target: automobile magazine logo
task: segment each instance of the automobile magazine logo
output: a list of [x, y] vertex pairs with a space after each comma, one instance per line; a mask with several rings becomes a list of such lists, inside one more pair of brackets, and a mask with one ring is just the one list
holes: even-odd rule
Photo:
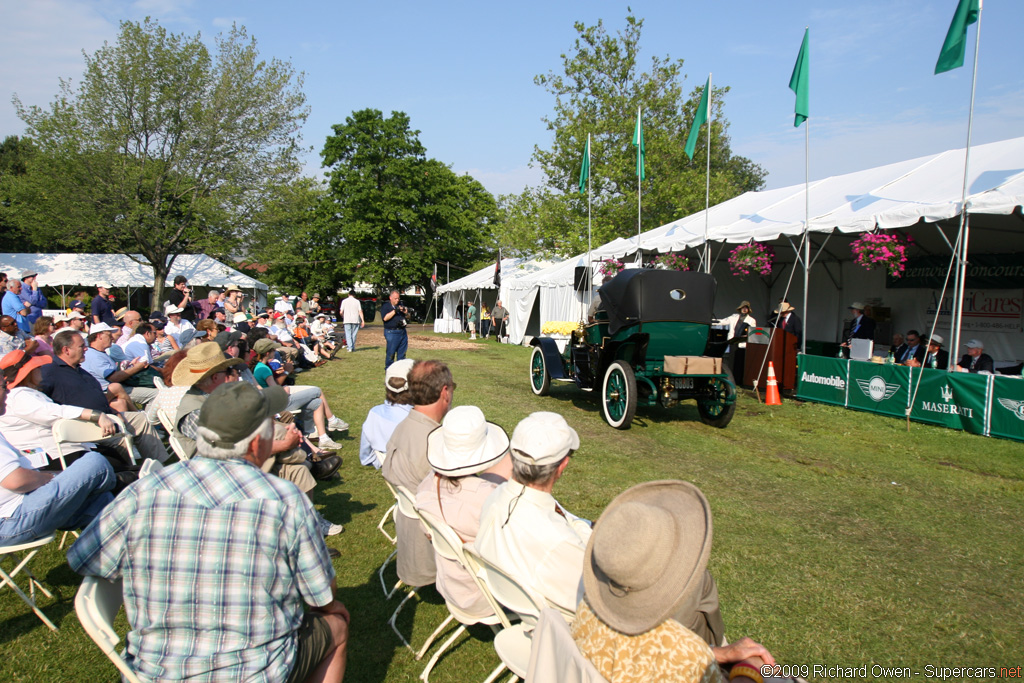
[[810, 372], [804, 371], [801, 376], [801, 382], [829, 386], [841, 391], [846, 389], [846, 381], [839, 376], [835, 375], [829, 376], [820, 376]]
[[874, 401], [879, 402], [888, 399], [896, 393], [899, 389], [901, 385], [887, 383], [884, 379], [878, 376], [868, 379], [857, 379], [856, 381], [863, 393]]
[[940, 403], [926, 400], [922, 400], [921, 405], [922, 410], [929, 412], [962, 416], [969, 419], [973, 419], [973, 408], [960, 406], [952, 402], [953, 398], [953, 393], [951, 387], [947, 384], [939, 391], [944, 402]]

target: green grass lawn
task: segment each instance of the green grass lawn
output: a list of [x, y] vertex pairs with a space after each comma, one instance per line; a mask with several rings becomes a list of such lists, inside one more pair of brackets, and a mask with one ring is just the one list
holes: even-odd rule
[[[714, 513], [714, 542], [709, 566], [717, 581], [729, 638], [748, 635], [765, 644], [781, 663], [814, 666], [907, 666], [923, 672], [925, 666], [1018, 666], [1024, 641], [1024, 494], [1024, 445], [933, 427], [889, 418], [789, 400], [770, 408], [743, 394], [730, 427], [720, 431], [701, 424], [693, 402], [671, 409], [640, 409], [630, 431], [614, 431], [603, 422], [596, 399], [568, 385], [554, 385], [550, 397], [534, 397], [526, 383], [529, 349], [479, 341], [472, 350], [410, 351], [410, 357], [441, 359], [450, 365], [458, 385], [454, 403], [476, 405], [510, 433], [519, 419], [536, 410], [559, 411], [580, 434], [581, 446], [554, 493], [573, 512], [594, 520], [613, 497], [636, 482], [679, 477], [696, 483], [708, 497]], [[403, 648], [385, 622], [400, 598], [386, 602], [375, 572], [391, 548], [375, 526], [391, 502], [377, 471], [358, 464], [359, 427], [368, 409], [383, 400], [383, 348], [363, 348], [299, 378], [323, 386], [336, 413], [352, 425], [343, 452], [342, 480], [323, 485], [315, 500], [328, 519], [346, 524], [346, 532], [327, 541], [343, 553], [335, 562], [340, 598], [353, 614], [347, 681], [415, 681], [424, 665]], [[53, 634], [8, 590], [0, 594], [0, 681], [114, 681], [117, 672], [84, 634], [74, 614], [73, 597], [79, 581], [54, 543], [36, 559], [37, 575], [62, 598], [40, 602], [61, 631]], [[433, 681], [480, 681], [497, 663], [486, 627], [443, 658], [432, 675]], [[417, 647], [447, 614], [442, 599], [428, 588], [421, 603], [408, 603], [398, 624]], [[386, 576], [394, 582], [393, 564]]]

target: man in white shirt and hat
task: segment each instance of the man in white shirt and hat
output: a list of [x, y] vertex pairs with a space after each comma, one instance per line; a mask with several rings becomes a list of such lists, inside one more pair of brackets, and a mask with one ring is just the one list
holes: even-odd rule
[[568, 425], [562, 416], [549, 412], [535, 412], [516, 425], [511, 439], [512, 479], [501, 485], [489, 496], [482, 510], [479, 531], [474, 545], [479, 555], [514, 577], [530, 590], [569, 613], [574, 613], [582, 595], [582, 576], [584, 552], [591, 533], [590, 522], [568, 513], [553, 497], [552, 491], [580, 444], [577, 432]]
[[165, 327], [165, 333], [174, 338], [180, 345], [180, 335], [187, 330], [195, 329], [191, 322], [182, 318], [182, 314], [185, 309], [179, 306], [172, 304], [168, 304], [165, 308], [164, 312], [167, 319], [167, 323]]
[[359, 457], [361, 464], [373, 466], [379, 470], [387, 454], [387, 444], [396, 428], [409, 414], [412, 408], [412, 401], [408, 380], [409, 373], [416, 360], [406, 358], [392, 364], [385, 373], [385, 402], [371, 408], [363, 424], [361, 432]]
[[[481, 410], [474, 406], [460, 406], [449, 411], [440, 427], [428, 435], [427, 459], [433, 471], [421, 483], [416, 493], [416, 507], [449, 525], [463, 543], [472, 543], [478, 532], [483, 504], [491, 493], [509, 478], [512, 467], [509, 455], [509, 438], [501, 427], [486, 420]], [[459, 562], [435, 553], [437, 571], [436, 588], [446, 601], [465, 614], [482, 619], [493, 614], [492, 608], [477, 586], [473, 577]]]

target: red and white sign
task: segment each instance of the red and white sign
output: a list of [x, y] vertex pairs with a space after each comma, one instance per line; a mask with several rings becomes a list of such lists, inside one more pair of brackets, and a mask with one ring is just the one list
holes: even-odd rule
[[[1021, 320], [1024, 313], [1024, 290], [983, 290], [971, 289], [964, 292], [963, 306], [962, 329], [979, 332], [1006, 333], [1020, 333], [1024, 327]], [[933, 289], [927, 309], [929, 318], [935, 314], [938, 307], [938, 328], [950, 327], [953, 298], [948, 292], [939, 307], [939, 292]]]

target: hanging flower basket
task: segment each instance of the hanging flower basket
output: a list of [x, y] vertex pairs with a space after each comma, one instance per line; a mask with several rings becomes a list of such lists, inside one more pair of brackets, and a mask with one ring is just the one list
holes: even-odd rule
[[690, 269], [688, 257], [673, 252], [669, 252], [654, 257], [651, 261], [651, 266], [667, 270], [686, 271]]
[[756, 241], [752, 240], [749, 242], [735, 247], [730, 253], [728, 261], [733, 274], [742, 277], [750, 275], [766, 276], [771, 274], [774, 260], [774, 252], [772, 248]]
[[911, 238], [892, 233], [864, 233], [850, 245], [855, 262], [869, 270], [879, 267], [884, 267], [889, 275], [895, 278], [901, 277], [905, 269], [908, 248], [913, 242]]
[[613, 277], [619, 273], [624, 269], [625, 265], [621, 260], [615, 259], [609, 259], [601, 262], [600, 273], [604, 276]]

